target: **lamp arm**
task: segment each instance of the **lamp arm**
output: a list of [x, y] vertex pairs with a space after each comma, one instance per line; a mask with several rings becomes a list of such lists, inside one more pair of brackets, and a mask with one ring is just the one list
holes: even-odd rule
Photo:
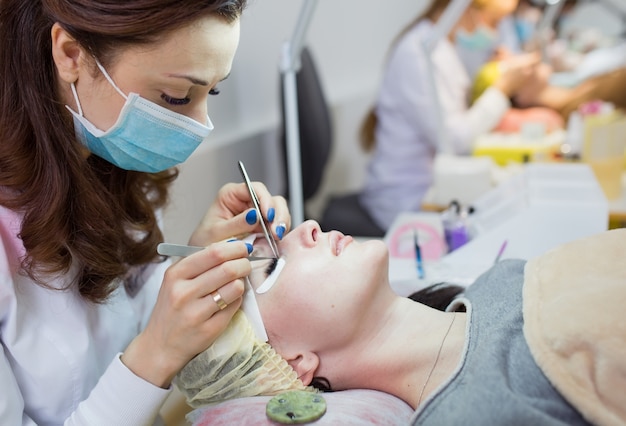
[[447, 37], [450, 32], [470, 4], [472, 0], [452, 0], [445, 9], [433, 27], [433, 31], [431, 36], [425, 43], [425, 49], [429, 56], [432, 52], [437, 44], [442, 38]]
[[289, 180], [289, 202], [293, 228], [304, 221], [304, 205], [302, 179], [300, 142], [299, 131], [296, 74], [301, 67], [300, 56], [311, 19], [317, 4], [317, 0], [304, 0], [302, 8], [291, 39], [283, 44], [280, 66], [283, 88], [283, 100], [285, 119], [286, 147], [287, 155], [287, 165]]

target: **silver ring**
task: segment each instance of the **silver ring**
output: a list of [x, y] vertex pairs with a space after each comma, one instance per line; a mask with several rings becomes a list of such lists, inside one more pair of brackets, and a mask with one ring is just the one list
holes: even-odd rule
[[218, 306], [219, 310], [221, 310], [225, 309], [228, 305], [224, 300], [219, 292], [217, 290], [210, 294], [217, 306]]

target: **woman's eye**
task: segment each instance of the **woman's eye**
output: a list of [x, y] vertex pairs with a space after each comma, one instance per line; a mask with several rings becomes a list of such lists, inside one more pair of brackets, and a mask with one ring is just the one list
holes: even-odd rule
[[188, 104], [191, 100], [189, 97], [181, 98], [175, 98], [163, 93], [162, 95], [161, 93], [161, 99], [162, 99], [167, 103], [171, 105], [176, 105], [176, 106], [180, 105], [184, 105]]
[[214, 96], [219, 94], [220, 92], [219, 88], [216, 87], [209, 90], [209, 95], [210, 95]]
[[278, 258], [273, 258], [265, 270], [265, 276], [267, 277], [273, 273], [276, 267], [278, 262]]

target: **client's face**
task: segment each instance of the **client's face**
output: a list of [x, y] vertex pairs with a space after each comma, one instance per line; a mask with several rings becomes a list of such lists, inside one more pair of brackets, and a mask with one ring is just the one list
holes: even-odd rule
[[[271, 342], [278, 352], [285, 342], [296, 345], [305, 344], [309, 350], [323, 350], [332, 345], [341, 345], [342, 339], [351, 338], [353, 328], [358, 326], [363, 315], [367, 314], [380, 288], [388, 285], [388, 253], [385, 243], [375, 240], [359, 243], [337, 231], [323, 233], [315, 221], [307, 221], [290, 232], [279, 244], [279, 251], [285, 263], [274, 284], [267, 292], [255, 295]], [[253, 270], [250, 276], [250, 281], [255, 290], [263, 283], [271, 267], [271, 261], [263, 262], [253, 262]], [[265, 239], [259, 238], [254, 243], [255, 255], [271, 255]]]

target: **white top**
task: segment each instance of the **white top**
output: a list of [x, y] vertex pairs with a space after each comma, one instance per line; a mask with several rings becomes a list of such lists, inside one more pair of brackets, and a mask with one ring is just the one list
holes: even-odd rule
[[[164, 272], [170, 262], [149, 265], [135, 272], [112, 296], [106, 304], [96, 305], [83, 301], [75, 289], [59, 291], [43, 288], [16, 271], [24, 249], [18, 235], [21, 217], [0, 206], [0, 340], [4, 349], [0, 353], [0, 415], [2, 425], [151, 425], [159, 422], [158, 413], [170, 390], [157, 387], [134, 375], [119, 359], [119, 355], [146, 324], [157, 296]], [[70, 281], [68, 275], [49, 280], [50, 285], [60, 288]], [[128, 293], [137, 293], [133, 298]]]
[[[422, 20], [405, 34], [394, 46], [388, 61], [376, 105], [378, 124], [376, 131], [376, 146], [369, 164], [361, 200], [364, 206], [381, 227], [387, 230], [398, 213], [409, 211], [419, 211], [424, 196], [433, 182], [433, 162], [436, 152], [443, 151], [438, 145], [438, 116], [428, 73], [428, 63], [421, 42], [432, 35], [432, 23], [428, 20]], [[468, 154], [476, 137], [493, 129], [511, 106], [507, 97], [497, 89], [490, 88], [469, 108], [471, 81], [453, 45], [446, 38], [439, 41], [432, 53], [436, 87], [443, 114], [448, 143], [447, 152], [458, 154]]]

